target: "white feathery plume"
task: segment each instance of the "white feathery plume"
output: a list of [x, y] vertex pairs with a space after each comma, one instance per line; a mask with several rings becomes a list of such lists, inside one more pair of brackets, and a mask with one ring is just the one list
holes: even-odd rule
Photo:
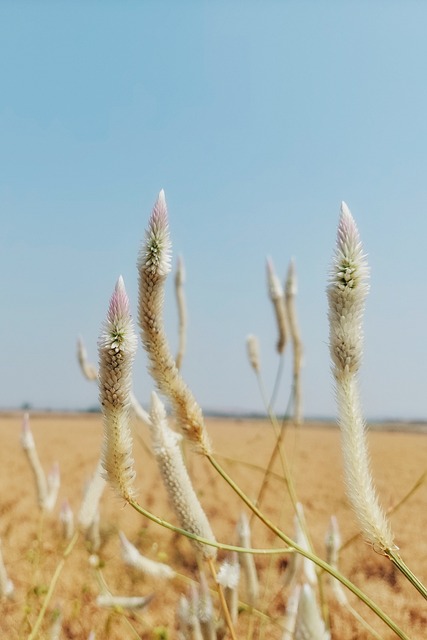
[[168, 344], [163, 322], [164, 289], [166, 277], [170, 271], [170, 254], [171, 246], [165, 195], [161, 190], [152, 212], [138, 260], [139, 284], [139, 322], [143, 344], [148, 356], [150, 372], [159, 390], [169, 398], [180, 428], [187, 437], [198, 446], [201, 452], [209, 453], [211, 449], [202, 412], [191, 391], [182, 379]]
[[132, 610], [137, 610], [145, 607], [151, 602], [154, 597], [154, 593], [144, 597], [132, 596], [114, 596], [110, 594], [101, 594], [97, 596], [96, 602], [97, 606], [105, 608], [117, 607]]
[[[239, 562], [245, 578], [246, 599], [248, 604], [253, 607], [256, 606], [259, 596], [259, 582], [254, 557], [252, 554], [244, 553], [240, 553], [238, 556]], [[245, 548], [251, 548], [251, 535], [249, 521], [245, 513], [242, 513], [237, 525], [237, 531], [238, 545]]]
[[387, 550], [396, 550], [389, 523], [379, 503], [372, 479], [366, 441], [366, 427], [360, 404], [357, 375], [362, 359], [363, 337], [362, 325], [365, 302], [368, 291], [368, 266], [361, 244], [358, 229], [346, 204], [342, 203], [335, 251], [328, 289], [330, 337], [330, 351], [333, 365], [332, 369], [335, 380], [339, 419], [341, 431], [347, 492], [364, 536], [380, 551], [387, 554]]
[[205, 574], [200, 571], [200, 585], [198, 599], [197, 615], [199, 620], [201, 632], [204, 640], [216, 640], [217, 636], [215, 623], [214, 610], [213, 604], [208, 585]]
[[134, 568], [144, 574], [154, 578], [165, 579], [170, 579], [174, 577], [175, 573], [172, 568], [165, 564], [150, 559], [142, 555], [138, 550], [126, 537], [124, 533], [120, 531], [119, 534], [121, 546], [121, 552], [122, 558], [125, 564]]
[[278, 339], [276, 347], [279, 354], [283, 353], [286, 345], [288, 332], [286, 314], [285, 303], [283, 289], [279, 279], [275, 271], [273, 263], [269, 256], [266, 263], [267, 267], [267, 281], [269, 296], [272, 302], [274, 308], [278, 331]]
[[48, 491], [45, 502], [45, 510], [48, 512], [52, 512], [55, 506], [60, 486], [60, 472], [59, 465], [57, 462], [53, 464], [51, 469], [47, 476], [47, 485]]
[[6, 568], [4, 563], [3, 556], [1, 549], [1, 540], [0, 542], [0, 598], [12, 598], [14, 591], [14, 586], [13, 581], [9, 579]]
[[108, 313], [98, 342], [99, 358], [99, 381], [100, 397], [104, 418], [104, 432], [102, 461], [106, 477], [119, 494], [126, 500], [132, 499], [134, 494], [133, 483], [135, 476], [134, 463], [132, 455], [132, 440], [129, 415], [132, 369], [137, 343], [130, 314], [128, 297], [126, 293], [122, 277], [120, 277], [111, 298]]
[[223, 587], [224, 591], [224, 595], [233, 625], [237, 624], [238, 612], [238, 588], [240, 576], [240, 567], [236, 552], [232, 552], [230, 559], [222, 562], [218, 571], [216, 579], [217, 583]]
[[327, 630], [320, 614], [319, 608], [313, 590], [309, 584], [303, 584], [300, 595], [294, 635], [294, 640], [330, 640], [330, 634]]
[[[326, 554], [326, 560], [333, 568], [338, 569], [339, 555], [339, 551], [341, 544], [341, 537], [337, 519], [333, 514], [330, 520], [330, 524], [325, 538]], [[333, 592], [338, 602], [341, 606], [347, 606], [349, 605], [347, 597], [343, 588], [340, 582], [332, 576], [329, 576]]]
[[295, 628], [300, 596], [301, 592], [301, 584], [296, 584], [290, 594], [286, 604], [286, 608], [284, 622], [284, 632], [281, 640], [294, 640], [294, 636]]
[[190, 604], [188, 599], [182, 594], [179, 599], [177, 608], [178, 630], [178, 635], [184, 639], [188, 639], [189, 628], [190, 608]]
[[192, 640], [204, 640], [202, 633], [200, 622], [198, 617], [199, 595], [196, 587], [194, 584], [190, 584], [188, 622], [189, 633]]
[[94, 521], [96, 519], [99, 507], [99, 503], [106, 485], [106, 481], [103, 475], [103, 469], [102, 460], [100, 459], [90, 481], [87, 485], [78, 515], [78, 522], [81, 529], [86, 532]]
[[98, 374], [97, 370], [94, 364], [89, 362], [86, 348], [84, 344], [81, 336], [79, 335], [77, 345], [77, 354], [78, 360], [81, 370], [83, 374], [87, 379], [92, 381], [97, 380]]
[[[179, 443], [181, 436], [169, 428], [164, 406], [155, 392], [153, 392], [151, 407], [151, 424], [150, 428], [152, 439], [153, 450], [171, 503], [179, 520], [181, 527], [191, 533], [215, 542], [215, 538], [206, 515], [201, 506], [193, 487], [183, 460]], [[192, 540], [192, 542], [205, 558], [216, 558], [216, 548]]]
[[247, 353], [250, 364], [256, 373], [259, 373], [260, 369], [260, 351], [258, 338], [255, 335], [249, 334], [246, 339]]
[[69, 503], [67, 499], [64, 499], [62, 503], [59, 516], [62, 527], [62, 533], [65, 540], [69, 540], [72, 538], [74, 531], [74, 517], [73, 512]]
[[85, 532], [86, 536], [86, 540], [89, 542], [93, 556], [99, 550], [101, 545], [100, 524], [100, 516], [99, 509], [97, 509], [94, 518]]
[[[299, 584], [307, 582], [314, 587], [317, 583], [317, 576], [314, 563], [298, 553], [291, 554], [285, 575], [284, 586]], [[304, 523], [304, 514], [302, 504], [297, 503], [297, 513], [294, 518], [294, 524], [295, 532], [294, 539], [299, 546], [306, 551], [311, 551], [310, 544], [301, 523]]]
[[34, 475], [37, 491], [39, 507], [43, 510], [45, 509], [48, 490], [46, 477], [40, 462], [37, 451], [33, 435], [30, 426], [29, 414], [25, 412], [23, 419], [21, 435], [21, 444], [29, 462], [31, 468]]

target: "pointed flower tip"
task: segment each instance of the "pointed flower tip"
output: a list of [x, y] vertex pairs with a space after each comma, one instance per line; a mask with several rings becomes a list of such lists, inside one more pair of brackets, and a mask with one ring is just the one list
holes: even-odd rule
[[155, 228], [159, 230], [164, 230], [167, 226], [168, 222], [167, 207], [164, 189], [162, 189], [159, 193], [153, 208], [150, 220], [150, 225]]
[[357, 226], [353, 217], [348, 207], [345, 202], [342, 202], [337, 235], [337, 243], [340, 248], [345, 244], [350, 244], [353, 246], [359, 242], [359, 234]]
[[114, 323], [121, 319], [126, 318], [129, 314], [129, 299], [127, 295], [122, 276], [120, 276], [116, 283], [114, 291], [111, 297], [108, 315], [109, 320]]

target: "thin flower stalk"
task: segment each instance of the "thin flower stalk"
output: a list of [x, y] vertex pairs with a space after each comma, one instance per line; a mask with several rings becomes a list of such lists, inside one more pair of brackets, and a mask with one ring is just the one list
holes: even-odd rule
[[146, 575], [156, 579], [172, 579], [175, 575], [174, 570], [166, 564], [152, 560], [142, 555], [138, 550], [126, 537], [124, 533], [120, 531], [119, 533], [122, 559], [127, 566], [129, 566]]
[[133, 483], [135, 476], [134, 463], [132, 455], [132, 440], [129, 417], [132, 367], [137, 345], [129, 308], [129, 302], [121, 276], [111, 298], [107, 316], [98, 342], [99, 358], [99, 381], [100, 399], [104, 420], [104, 430], [102, 462], [107, 479], [120, 495], [126, 500], [133, 497], [134, 493]]
[[46, 477], [39, 458], [30, 425], [29, 414], [25, 412], [23, 419], [21, 437], [21, 445], [26, 455], [34, 476], [37, 492], [39, 508], [45, 511], [48, 492], [48, 487]]
[[150, 372], [159, 390], [169, 398], [180, 428], [189, 439], [198, 446], [199, 450], [204, 453], [210, 453], [210, 445], [205, 426], [202, 412], [192, 393], [182, 379], [170, 350], [164, 328], [163, 319], [164, 290], [166, 278], [170, 270], [170, 254], [171, 246], [165, 197], [162, 189], [159, 195], [150, 218], [143, 245], [138, 259], [139, 283], [139, 323], [144, 347], [148, 355]]
[[297, 293], [297, 283], [295, 265], [294, 259], [290, 261], [285, 284], [285, 305], [289, 328], [293, 349], [293, 411], [294, 419], [296, 424], [301, 424], [303, 420], [302, 405], [301, 374], [303, 355], [303, 349], [295, 301]]
[[377, 549], [387, 555], [396, 548], [389, 523], [379, 503], [372, 477], [366, 443], [366, 427], [361, 408], [357, 376], [362, 358], [363, 338], [362, 325], [365, 302], [368, 291], [368, 266], [361, 244], [358, 229], [346, 204], [342, 203], [336, 246], [328, 289], [330, 338], [330, 347], [341, 431], [347, 492], [364, 536]]
[[276, 348], [279, 354], [283, 353], [285, 348], [288, 336], [288, 332], [286, 314], [284, 295], [282, 286], [274, 268], [271, 258], [267, 258], [267, 277], [268, 293], [274, 309], [276, 319], [278, 334], [278, 338]]
[[185, 277], [185, 270], [182, 256], [178, 256], [177, 266], [175, 276], [175, 290], [178, 313], [178, 349], [175, 361], [177, 369], [180, 370], [182, 366], [182, 362], [185, 354], [186, 344], [187, 320], [187, 312], [184, 289]]
[[[182, 457], [181, 449], [179, 443], [181, 436], [169, 428], [164, 407], [157, 394], [153, 391], [151, 410], [151, 433], [153, 450], [172, 506], [183, 529], [191, 533], [215, 542], [215, 538], [206, 515], [201, 506], [193, 487]], [[200, 543], [194, 540], [193, 543], [198, 551], [206, 558], [214, 558], [216, 554], [216, 549]]]
[[[246, 593], [246, 602], [252, 607], [256, 607], [259, 597], [259, 584], [255, 561], [253, 555], [247, 554], [239, 554], [238, 557], [240, 565], [244, 578], [244, 582]], [[249, 521], [245, 513], [242, 513], [237, 524], [237, 538], [239, 546], [249, 548], [251, 547], [251, 534]]]

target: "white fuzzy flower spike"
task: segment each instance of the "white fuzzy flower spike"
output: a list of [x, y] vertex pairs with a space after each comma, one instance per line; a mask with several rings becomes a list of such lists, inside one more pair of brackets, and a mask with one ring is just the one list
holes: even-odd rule
[[[201, 506], [193, 487], [183, 460], [179, 443], [181, 436], [169, 428], [164, 407], [157, 394], [153, 391], [151, 409], [151, 427], [152, 445], [169, 499], [183, 529], [215, 543], [215, 538], [206, 515]], [[205, 558], [214, 558], [216, 554], [216, 548], [195, 541], [191, 541]]]
[[[253, 607], [257, 605], [259, 594], [259, 584], [254, 557], [252, 554], [240, 553], [238, 556], [239, 561], [245, 580], [244, 580], [246, 591], [246, 599], [249, 605]], [[238, 522], [237, 527], [238, 546], [249, 548], [251, 547], [251, 534], [249, 521], [245, 513], [242, 513]]]
[[110, 594], [102, 594], [97, 597], [96, 602], [97, 606], [111, 608], [117, 607], [132, 610], [137, 610], [145, 607], [151, 602], [154, 597], [154, 593], [144, 597], [132, 596], [114, 596]]
[[99, 354], [99, 379], [100, 397], [104, 418], [103, 465], [107, 478], [118, 492], [126, 500], [132, 499], [134, 493], [132, 485], [135, 475], [132, 453], [132, 440], [129, 417], [132, 369], [137, 343], [130, 314], [129, 303], [122, 278], [120, 277], [111, 298], [108, 312], [98, 344]]
[[[0, 598], [12, 598], [14, 593], [14, 586], [13, 582], [9, 579], [6, 568], [4, 563], [2, 551], [0, 545]], [[1, 540], [0, 543], [1, 546]]]
[[250, 364], [256, 373], [260, 373], [260, 354], [259, 341], [255, 335], [251, 334], [247, 336], [246, 341], [247, 351], [248, 357]]
[[47, 480], [39, 459], [33, 435], [30, 426], [29, 414], [25, 412], [23, 419], [21, 437], [21, 445], [26, 455], [34, 476], [37, 490], [38, 500], [39, 507], [43, 510], [45, 509], [48, 492]]
[[319, 609], [313, 589], [307, 584], [303, 584], [300, 594], [294, 636], [294, 640], [330, 640], [330, 633], [326, 630], [325, 625], [321, 617]]
[[138, 550], [126, 537], [124, 533], [120, 531], [119, 534], [121, 546], [121, 552], [124, 563], [149, 576], [160, 579], [170, 579], [174, 577], [175, 573], [172, 568], [165, 564], [150, 559], [142, 555]]
[[330, 338], [330, 351], [333, 365], [332, 369], [335, 379], [339, 418], [342, 436], [345, 475], [348, 495], [364, 535], [377, 549], [387, 555], [388, 550], [396, 549], [388, 520], [379, 504], [372, 478], [366, 442], [365, 424], [360, 404], [357, 374], [362, 360], [363, 338], [362, 324], [365, 301], [368, 291], [368, 266], [361, 244], [358, 230], [348, 207], [343, 202], [338, 229], [336, 249], [333, 262], [328, 289]]
[[278, 331], [278, 339], [276, 347], [279, 354], [283, 353], [287, 340], [287, 334], [288, 334], [284, 294], [280, 281], [275, 271], [271, 258], [267, 258], [267, 281], [269, 296], [272, 302], [274, 308]]
[[185, 383], [181, 376], [169, 346], [163, 321], [164, 290], [166, 277], [170, 270], [170, 242], [167, 212], [164, 192], [161, 191], [155, 205], [149, 221], [144, 243], [140, 253], [138, 262], [139, 280], [139, 325], [141, 329], [142, 341], [148, 356], [150, 372], [159, 390], [169, 398], [180, 428], [187, 437], [204, 453], [210, 453], [210, 445], [205, 426], [202, 412], [191, 391]]

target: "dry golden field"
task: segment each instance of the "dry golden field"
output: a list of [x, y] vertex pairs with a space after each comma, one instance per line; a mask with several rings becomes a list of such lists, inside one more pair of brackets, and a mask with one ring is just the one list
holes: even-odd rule
[[[188, 579], [197, 578], [197, 564], [190, 542], [162, 528], [122, 504], [107, 486], [101, 502], [101, 527], [100, 570], [89, 563], [90, 552], [82, 535], [65, 563], [39, 637], [49, 639], [48, 629], [57, 610], [61, 609], [63, 622], [61, 638], [86, 639], [93, 630], [97, 639], [176, 638], [175, 615], [179, 594], [188, 592]], [[100, 415], [31, 415], [31, 425], [40, 458], [46, 472], [54, 461], [60, 462], [61, 486], [57, 507], [52, 515], [40, 518], [32, 475], [20, 444], [22, 414], [0, 415], [0, 457], [1, 509], [0, 532], [4, 562], [15, 587], [14, 599], [1, 602], [0, 639], [27, 639], [65, 546], [58, 517], [61, 501], [67, 497], [75, 513], [79, 509], [84, 485], [94, 470], [101, 447], [102, 419]], [[356, 525], [344, 495], [339, 431], [329, 424], [310, 424], [297, 429], [289, 427], [284, 441], [295, 481], [298, 497], [304, 506], [314, 546], [318, 555], [325, 557], [324, 541], [331, 514], [337, 516], [344, 542], [356, 532]], [[395, 571], [388, 560], [377, 554], [359, 537], [342, 552], [340, 570], [379, 604], [413, 640], [427, 638], [427, 603]], [[217, 457], [250, 498], [256, 496], [275, 440], [270, 425], [257, 421], [208, 419], [207, 425]], [[427, 467], [427, 437], [423, 433], [372, 431], [368, 439], [377, 487], [385, 508], [393, 507], [412, 487]], [[240, 501], [206, 461], [187, 448], [186, 457], [190, 473], [218, 540], [231, 544], [236, 544], [235, 526], [242, 509]], [[397, 543], [406, 562], [423, 581], [427, 582], [427, 487], [424, 483], [391, 517]], [[254, 616], [252, 626], [253, 638], [281, 639], [281, 624], [288, 595], [282, 585], [286, 564], [285, 556], [269, 556], [256, 559], [262, 589], [259, 608], [262, 613]], [[138, 501], [150, 511], [176, 524], [153, 459], [140, 441], [150, 441], [144, 424], [137, 422], [135, 426], [134, 450], [137, 470]], [[147, 556], [170, 564], [178, 574], [171, 582], [156, 582], [125, 567], [121, 559], [118, 533], [120, 529]], [[269, 518], [293, 536], [293, 515], [286, 488], [280, 477], [280, 463], [276, 462], [276, 476], [271, 479], [262, 507]], [[156, 595], [149, 606], [138, 613], [97, 608], [96, 601], [103, 579], [113, 595]], [[362, 640], [372, 636], [329, 597], [332, 639], [343, 640]], [[397, 637], [361, 603], [349, 593], [350, 604], [386, 639]], [[252, 544], [256, 547], [283, 546], [262, 523], [253, 521]], [[247, 638], [248, 612], [240, 613], [237, 629], [238, 638]]]

